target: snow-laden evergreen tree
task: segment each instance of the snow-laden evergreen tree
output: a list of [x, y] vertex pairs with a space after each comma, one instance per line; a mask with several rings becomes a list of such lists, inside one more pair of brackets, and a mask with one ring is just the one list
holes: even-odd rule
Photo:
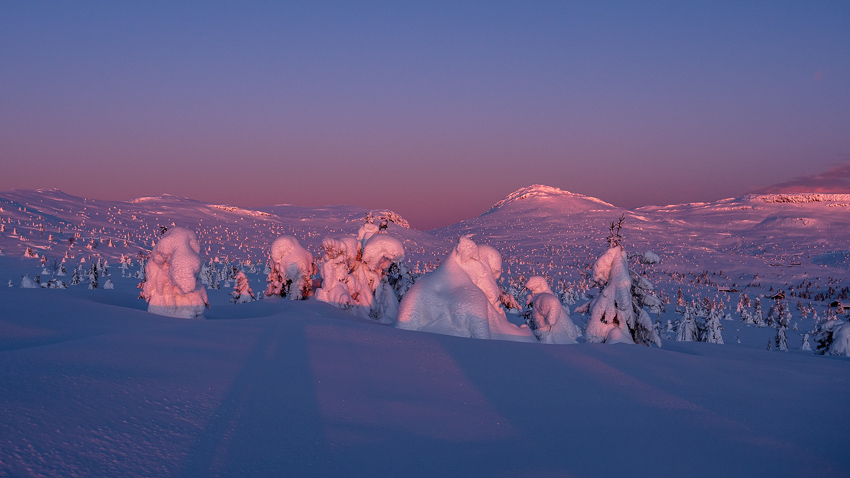
[[750, 299], [746, 293], [741, 293], [739, 296], [739, 300], [736, 308], [736, 312], [740, 314], [745, 310], [749, 308], [751, 305]]
[[654, 288], [649, 281], [628, 268], [628, 255], [621, 243], [622, 239], [620, 232], [624, 217], [611, 224], [608, 240], [609, 249], [593, 265], [593, 279], [599, 286], [601, 291], [589, 305], [591, 317], [586, 326], [585, 338], [589, 342], [654, 344], [661, 347], [660, 338], [655, 332], [651, 319], [643, 307], [651, 301], [661, 301], [648, 293]]
[[533, 331], [538, 340], [543, 343], [556, 344], [572, 344], [577, 343], [577, 338], [580, 334], [578, 327], [573, 323], [568, 312], [551, 290], [545, 278], [541, 276], [534, 276], [528, 279], [526, 286], [529, 292], [527, 303], [531, 306], [530, 317], [534, 326]]
[[688, 306], [686, 306], [683, 316], [678, 326], [676, 340], [679, 341], [694, 342], [699, 341], [699, 329], [696, 321], [696, 317], [692, 308]]
[[183, 228], [173, 227], [164, 234], [151, 252], [151, 257], [146, 263], [141, 297], [148, 301], [148, 311], [155, 314], [181, 318], [201, 318], [208, 304], [206, 291], [198, 277], [201, 269], [200, 246], [194, 232]]
[[83, 279], [82, 271], [82, 267], [83, 266], [79, 265], [76, 268], [75, 266], [72, 276], [70, 280], [70, 285], [78, 285], [82, 283]]
[[88, 283], [88, 289], [97, 289], [100, 287], [99, 280], [100, 276], [98, 270], [94, 262], [90, 267], [87, 275]]
[[804, 351], [812, 351], [811, 346], [809, 342], [809, 335], [810, 334], [806, 333], [803, 338], [801, 346], [801, 350]]
[[312, 295], [312, 277], [314, 266], [312, 254], [302, 247], [298, 240], [291, 236], [281, 236], [272, 243], [268, 261], [271, 265], [271, 269], [267, 277], [267, 286], [265, 296], [272, 296], [287, 297], [293, 300], [302, 300]]
[[722, 327], [721, 323], [722, 311], [719, 307], [711, 309], [704, 326], [700, 331], [700, 341], [710, 343], [719, 344], [723, 344], [722, 333], [721, 334]]
[[230, 302], [238, 304], [254, 301], [256, 297], [251, 289], [247, 276], [241, 271], [236, 274], [236, 283], [232, 292]]
[[761, 302], [759, 298], [757, 298], [754, 303], [754, 308], [752, 316], [753, 323], [759, 327], [762, 327], [766, 325], [763, 314]]
[[28, 274], [24, 274], [22, 277], [20, 288], [39, 288], [40, 286], [37, 282], [30, 278]]
[[114, 285], [111, 279], [112, 278], [107, 278], [103, 285], [103, 289], [106, 290], [110, 290], [114, 289]]
[[494, 338], [504, 340], [536, 342], [535, 336], [527, 326], [518, 327], [508, 321], [500, 303], [500, 293], [494, 261], [501, 256], [490, 248], [477, 245], [469, 237], [463, 236], [437, 268], [419, 279], [408, 292], [400, 306], [396, 327], [407, 330], [422, 330], [449, 335], [485, 339]]
[[814, 337], [817, 344], [817, 348], [816, 352], [823, 355], [850, 356], [850, 323], [843, 321], [828, 311], [828, 315], [824, 320], [817, 324]]
[[398, 315], [399, 300], [412, 285], [412, 278], [404, 265], [405, 255], [401, 241], [387, 234], [379, 233], [374, 224], [366, 223], [357, 236], [331, 237], [325, 238], [322, 243], [324, 255], [318, 267], [321, 272], [322, 287], [316, 290], [315, 296], [318, 300], [329, 303], [360, 316], [389, 324], [394, 322]]
[[787, 342], [787, 328], [782, 326], [778, 326], [776, 335], [774, 339], [775, 347], [776, 345], [776, 350], [781, 351], [788, 351]]
[[777, 325], [781, 311], [782, 306], [779, 301], [775, 301], [771, 306], [765, 319], [766, 325], [771, 327], [775, 327]]

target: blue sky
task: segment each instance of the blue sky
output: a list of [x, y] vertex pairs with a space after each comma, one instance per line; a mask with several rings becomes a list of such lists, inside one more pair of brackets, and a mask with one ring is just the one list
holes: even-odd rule
[[248, 206], [288, 203], [316, 205], [345, 203], [394, 209], [423, 229], [479, 214], [513, 190], [536, 182], [594, 196], [624, 206], [719, 199], [839, 168], [850, 156], [850, 3], [843, 2], [563, 2], [110, 2], [23, 2], [4, 5], [0, 21], [0, 189], [57, 187], [73, 194], [114, 200], [165, 193]]

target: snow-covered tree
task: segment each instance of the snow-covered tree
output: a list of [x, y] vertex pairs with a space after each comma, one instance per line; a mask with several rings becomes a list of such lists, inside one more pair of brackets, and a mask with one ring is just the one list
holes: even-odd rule
[[255, 300], [255, 296], [251, 288], [247, 277], [244, 272], [239, 271], [236, 277], [236, 283], [232, 292], [230, 302], [238, 304], [249, 302]]
[[198, 278], [201, 268], [200, 247], [194, 232], [183, 228], [175, 227], [168, 230], [161, 238], [151, 252], [151, 256], [145, 266], [145, 280], [141, 296], [148, 302], [148, 311], [155, 314], [181, 318], [199, 318], [203, 316], [204, 310], [208, 306], [206, 291]]
[[778, 326], [776, 335], [774, 339], [775, 344], [777, 350], [782, 351], [788, 351], [787, 340], [787, 328], [783, 326]]
[[655, 344], [661, 346], [660, 338], [655, 331], [651, 319], [642, 306], [661, 301], [649, 293], [654, 288], [650, 282], [629, 269], [626, 252], [621, 243], [620, 229], [623, 219], [618, 223], [612, 223], [611, 230], [608, 238], [609, 248], [594, 264], [592, 277], [602, 290], [589, 305], [591, 317], [587, 324], [585, 336], [588, 342]]
[[541, 276], [533, 276], [526, 282], [526, 287], [530, 293], [527, 298], [527, 303], [531, 306], [530, 317], [534, 326], [534, 333], [540, 342], [551, 344], [572, 344], [577, 343], [576, 339], [580, 334], [579, 330], [571, 319], [569, 313], [554, 294], [548, 284], [545, 278]]
[[763, 314], [761, 302], [759, 298], [757, 298], [754, 303], [754, 308], [752, 318], [753, 323], [759, 327], [762, 327], [766, 325]]
[[398, 316], [399, 298], [410, 286], [410, 280], [405, 264], [405, 253], [402, 243], [394, 237], [379, 233], [372, 223], [365, 223], [357, 236], [329, 237], [324, 239], [322, 244], [324, 255], [318, 266], [322, 279], [322, 287], [316, 290], [315, 296], [318, 300], [326, 302], [365, 318], [371, 318], [382, 323], [392, 324]]
[[817, 353], [827, 355], [850, 356], [850, 323], [841, 320], [836, 318], [824, 321], [818, 324], [815, 339], [817, 343]]
[[676, 340], [679, 341], [694, 342], [699, 341], [699, 328], [696, 322], [696, 317], [691, 307], [686, 307], [682, 318], [678, 327]]
[[281, 236], [272, 243], [268, 261], [272, 266], [267, 279], [268, 285], [265, 292], [265, 296], [279, 296], [297, 300], [305, 299], [312, 294], [312, 282], [311, 278], [314, 266], [312, 254], [302, 247], [297, 239], [291, 236]]
[[700, 331], [700, 341], [710, 343], [719, 344], [723, 344], [722, 333], [721, 334], [722, 327], [721, 323], [722, 311], [720, 308], [714, 308], [709, 313], [704, 326]]
[[484, 339], [493, 338], [508, 340], [537, 342], [528, 326], [517, 327], [508, 321], [501, 306], [495, 306], [491, 300], [492, 291], [498, 290], [489, 258], [482, 259], [478, 245], [467, 237], [461, 237], [456, 245], [443, 260], [437, 269], [417, 280], [402, 300], [396, 327], [408, 330], [420, 330], [443, 334]]
[[806, 333], [803, 338], [801, 346], [801, 350], [804, 351], [812, 351], [811, 346], [809, 342], [809, 335], [810, 334]]
[[22, 276], [22, 279], [20, 287], [23, 288], [39, 288], [40, 286], [37, 282], [30, 278], [28, 274], [24, 274], [24, 276]]
[[99, 281], [100, 275], [95, 263], [93, 263], [90, 267], [87, 274], [88, 284], [88, 289], [98, 289], [100, 286]]

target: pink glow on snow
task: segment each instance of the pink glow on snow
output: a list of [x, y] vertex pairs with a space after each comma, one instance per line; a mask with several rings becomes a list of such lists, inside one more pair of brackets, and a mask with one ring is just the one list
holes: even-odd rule
[[[365, 330], [315, 325], [307, 325], [306, 331], [310, 344], [310, 361], [320, 413], [331, 426], [324, 430], [329, 442], [344, 445], [368, 444], [379, 440], [369, 431], [378, 428], [452, 442], [488, 441], [515, 437], [519, 434], [476, 387], [452, 357], [444, 351], [437, 340], [424, 337], [419, 333], [411, 333], [408, 338], [396, 337], [390, 342], [385, 335]], [[374, 361], [377, 355], [369, 351], [371, 346], [382, 346], [381, 361]], [[445, 416], [448, 409], [453, 410], [452, 416]], [[395, 377], [395, 381], [388, 382], [386, 377]]]

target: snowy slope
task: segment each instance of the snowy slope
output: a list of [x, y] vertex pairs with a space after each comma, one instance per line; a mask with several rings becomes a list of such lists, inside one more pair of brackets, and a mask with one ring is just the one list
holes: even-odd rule
[[[324, 235], [357, 232], [368, 210], [349, 206], [311, 208], [284, 205], [250, 210], [166, 196], [119, 203], [84, 199], [54, 191], [0, 192], [0, 280], [13, 284], [0, 290], [0, 476], [764, 476], [850, 476], [850, 416], [843, 405], [850, 393], [850, 359], [817, 355], [800, 349], [803, 335], [815, 325], [796, 310], [792, 287], [801, 280], [813, 282], [812, 291], [840, 291], [850, 285], [848, 198], [833, 196], [752, 196], [716, 202], [623, 210], [596, 199], [536, 185], [513, 193], [481, 216], [426, 233], [391, 222], [387, 232], [403, 241], [411, 268], [431, 269], [461, 234], [495, 246], [505, 257], [505, 276], [536, 273], [585, 282], [590, 264], [604, 251], [607, 225], [625, 213], [624, 243], [629, 251], [654, 250], [663, 261], [643, 270], [669, 296], [680, 286], [689, 298], [717, 298], [732, 306], [739, 294], [718, 291], [733, 286], [754, 297], [784, 289], [794, 313], [786, 353], [765, 351], [776, 330], [741, 323], [737, 315], [722, 322], [725, 345], [676, 342], [663, 333], [663, 348], [588, 344], [561, 346], [476, 340], [400, 330], [355, 317], [324, 303], [269, 299], [238, 305], [228, 303], [228, 289], [209, 290], [208, 320], [195, 321], [152, 316], [138, 297], [137, 279], [123, 276], [112, 259], [148, 249], [159, 236], [159, 226], [183, 226], [197, 231], [204, 257], [265, 258], [269, 244], [280, 234], [294, 234], [315, 253]], [[71, 266], [103, 256], [110, 259], [114, 290], [20, 288], [21, 276], [42, 274], [40, 260], [21, 257], [28, 246], [51, 261], [65, 259]], [[259, 271], [247, 274], [255, 292], [263, 289], [266, 277]], [[664, 322], [680, 317], [671, 306], [652, 320]], [[827, 304], [814, 300], [821, 316]], [[573, 313], [578, 326], [587, 318]]]
[[[129, 279], [117, 278], [115, 291], [0, 289], [0, 370], [4, 370], [0, 384], [0, 476], [544, 476], [848, 476], [850, 461], [846, 448], [850, 419], [843, 406], [850, 391], [850, 361], [794, 352], [782, 354], [744, 348], [667, 342], [664, 349], [619, 345], [551, 346], [475, 340], [405, 331], [361, 321], [322, 303], [267, 300], [236, 306], [217, 296], [205, 322], [149, 316]], [[18, 266], [8, 258], [0, 260], [0, 269]]]

